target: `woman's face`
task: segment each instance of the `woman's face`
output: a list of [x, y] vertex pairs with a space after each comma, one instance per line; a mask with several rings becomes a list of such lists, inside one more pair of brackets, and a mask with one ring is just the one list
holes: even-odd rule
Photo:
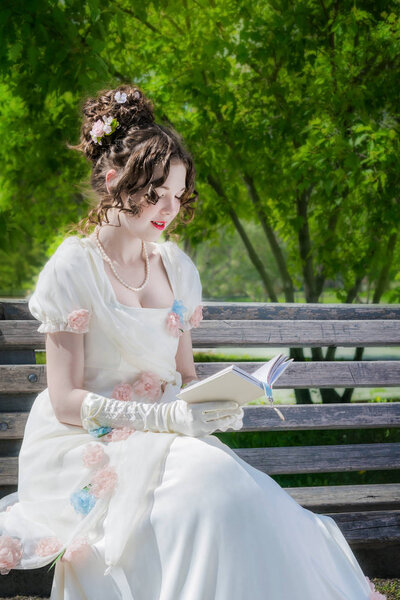
[[[184, 164], [173, 159], [170, 164], [170, 169], [168, 177], [160, 187], [154, 188], [159, 198], [156, 204], [142, 205], [142, 211], [140, 216], [121, 212], [119, 214], [121, 225], [127, 229], [132, 236], [137, 237], [146, 241], [155, 241], [160, 237], [162, 233], [172, 222], [179, 213], [181, 206], [181, 202], [179, 198], [183, 193], [185, 189], [186, 168]], [[159, 177], [162, 172], [161, 167], [156, 167], [154, 179]], [[129, 208], [126, 194], [122, 194], [125, 208]], [[138, 199], [144, 196], [146, 190], [142, 190], [138, 195]], [[115, 171], [108, 171], [107, 176], [111, 173], [115, 173]], [[107, 182], [113, 177], [108, 177]]]

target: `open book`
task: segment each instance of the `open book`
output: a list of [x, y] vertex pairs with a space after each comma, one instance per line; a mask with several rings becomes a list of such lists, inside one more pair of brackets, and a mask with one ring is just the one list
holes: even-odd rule
[[282, 413], [273, 405], [272, 386], [293, 360], [288, 358], [282, 354], [279, 354], [250, 374], [236, 365], [231, 365], [200, 381], [187, 386], [177, 394], [177, 398], [184, 400], [189, 403], [224, 400], [233, 400], [242, 406], [264, 395], [271, 405], [277, 412], [282, 420], [284, 420]]

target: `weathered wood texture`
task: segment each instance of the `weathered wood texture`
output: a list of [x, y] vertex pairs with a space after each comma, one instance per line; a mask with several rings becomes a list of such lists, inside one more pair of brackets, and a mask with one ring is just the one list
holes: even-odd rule
[[[341, 404], [319, 405], [294, 405], [280, 406], [280, 410], [285, 418], [283, 422], [269, 405], [265, 406], [245, 406], [242, 432], [282, 430], [313, 430], [396, 427], [400, 427], [400, 403], [378, 403], [374, 404], [353, 404], [347, 405]], [[0, 398], [0, 440], [22, 439], [25, 426], [29, 412], [3, 412]]]
[[[382, 346], [400, 346], [400, 321], [382, 319], [373, 321], [357, 320], [330, 320], [312, 321], [306, 320], [262, 321], [235, 320], [229, 321], [215, 320], [211, 321], [203, 320], [198, 328], [192, 330], [193, 347], [208, 347], [233, 346], [238, 347], [249, 346], [260, 347], [310, 347], [339, 346], [346, 347], [363, 346], [367, 347]], [[0, 348], [5, 349], [30, 348], [41, 349], [45, 347], [45, 336], [37, 331], [37, 321], [28, 320], [6, 321], [0, 321]]]
[[400, 510], [400, 484], [396, 483], [383, 484], [339, 485], [284, 488], [287, 493], [296, 501], [304, 507], [319, 513], [334, 512], [344, 512], [372, 510]]
[[[317, 320], [351, 320], [400, 319], [400, 304], [357, 304], [283, 303], [241, 302], [215, 302], [203, 301], [203, 314], [205, 320], [239, 320], [243, 319], [250, 320], [266, 319], [271, 320], [302, 320], [306, 319]], [[24, 299], [14, 299], [10, 300], [0, 299], [0, 320], [34, 320], [28, 309], [28, 298]]]
[[381, 443], [377, 444], [368, 444], [289, 447], [248, 448], [233, 449], [241, 458], [256, 468], [270, 475], [281, 474], [289, 474], [331, 472], [348, 472], [360, 470], [394, 470], [400, 468], [400, 443]]
[[[226, 303], [204, 302], [204, 319], [199, 328], [192, 330], [193, 347], [198, 348], [211, 348], [223, 346], [295, 347], [360, 346], [380, 347], [400, 346], [400, 305], [363, 305], [276, 303]], [[306, 508], [333, 517], [353, 549], [365, 573], [371, 576], [400, 576], [399, 563], [393, 554], [400, 551], [400, 483], [283, 488], [293, 499]], [[30, 406], [36, 395], [47, 386], [45, 365], [35, 365], [35, 351], [45, 349], [45, 336], [37, 332], [39, 323], [30, 315], [26, 300], [0, 301], [0, 432], [0, 497], [16, 489], [18, 478], [18, 454]], [[341, 472], [364, 470], [396, 470], [400, 468], [400, 443], [379, 443], [294, 447], [240, 448], [232, 450], [241, 458], [268, 475]], [[244, 425], [242, 431], [313, 430], [321, 429], [388, 428], [400, 426], [400, 403], [371, 403], [373, 404], [279, 405], [286, 421], [282, 421], [269, 405], [244, 407]], [[276, 384], [275, 389], [400, 386], [400, 360], [373, 361], [299, 362], [291, 364]], [[226, 363], [196, 363], [197, 375], [202, 379], [225, 367]], [[50, 590], [51, 578], [38, 569], [36, 581], [32, 578], [32, 591]], [[249, 372], [254, 371], [261, 363], [239, 362], [238, 366]], [[21, 592], [30, 575], [25, 572], [16, 589]], [[16, 570], [12, 576], [16, 578], [20, 575]]]
[[[365, 388], [381, 386], [390, 387], [400, 386], [400, 361], [333, 361], [297, 362], [291, 363], [273, 388], [278, 389], [361, 387]], [[46, 387], [46, 365], [6, 365], [0, 365], [0, 393], [21, 393], [38, 392]], [[228, 363], [207, 362], [205, 363], [196, 363], [196, 372], [199, 378], [203, 379], [217, 372]], [[237, 366], [250, 373], [261, 365], [256, 362], [235, 362]]]
[[[400, 443], [381, 443], [379, 444], [371, 444], [316, 446], [256, 448], [249, 448], [233, 449], [238, 456], [254, 467], [269, 475], [332, 472], [348, 472], [360, 470], [394, 470], [400, 468]], [[16, 483], [17, 471], [17, 461], [15, 457], [0, 458], [0, 475], [3, 485], [12, 485]]]

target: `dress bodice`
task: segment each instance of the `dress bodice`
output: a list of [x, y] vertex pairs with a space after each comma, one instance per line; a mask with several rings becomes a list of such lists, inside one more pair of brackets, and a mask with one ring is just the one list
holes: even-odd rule
[[[110, 396], [115, 386], [124, 383], [132, 383], [141, 371], [155, 373], [161, 380], [174, 384], [181, 383], [180, 375], [176, 370], [175, 358], [181, 332], [193, 327], [193, 316], [201, 303], [201, 284], [198, 271], [190, 257], [179, 248], [176, 243], [169, 241], [157, 244], [174, 296], [174, 304], [169, 307], [156, 308], [127, 306], [119, 302], [104, 267], [104, 261], [94, 239], [71, 236], [63, 241], [42, 269], [34, 292], [29, 300], [29, 309], [33, 316], [42, 322], [37, 331], [48, 333], [63, 331], [84, 333], [84, 389]], [[171, 326], [171, 313], [178, 323], [179, 328]]]

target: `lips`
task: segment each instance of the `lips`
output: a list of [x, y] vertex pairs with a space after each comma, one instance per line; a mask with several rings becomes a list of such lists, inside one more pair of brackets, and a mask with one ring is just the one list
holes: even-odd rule
[[151, 221], [151, 222], [155, 228], [157, 228], [159, 230], [163, 230], [165, 228], [166, 222], [162, 221], [160, 221], [154, 222], [156, 221]]

